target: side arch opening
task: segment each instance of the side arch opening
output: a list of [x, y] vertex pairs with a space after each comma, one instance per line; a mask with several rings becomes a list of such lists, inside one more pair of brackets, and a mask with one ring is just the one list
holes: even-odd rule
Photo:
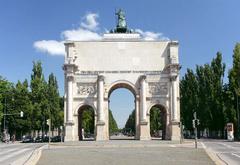
[[78, 132], [79, 140], [82, 141], [88, 141], [95, 140], [95, 121], [94, 108], [92, 106], [88, 105], [82, 105], [78, 110]]
[[150, 122], [150, 132], [151, 138], [155, 140], [155, 139], [158, 140], [158, 139], [165, 140], [166, 138], [167, 120], [167, 113], [166, 109], [163, 105], [159, 104], [156, 104], [152, 106], [149, 112], [150, 114], [149, 118]]

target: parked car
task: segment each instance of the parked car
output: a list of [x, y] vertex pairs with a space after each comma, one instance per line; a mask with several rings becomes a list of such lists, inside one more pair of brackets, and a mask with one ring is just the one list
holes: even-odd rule
[[43, 138], [43, 142], [49, 142], [49, 136], [44, 136]]
[[42, 136], [40, 136], [36, 137], [37, 138], [33, 141], [36, 143], [40, 143], [44, 141], [43, 140]]
[[51, 142], [61, 142], [61, 136], [54, 136], [51, 138]]
[[22, 142], [23, 143], [30, 143], [34, 142], [33, 138], [30, 136], [24, 136]]

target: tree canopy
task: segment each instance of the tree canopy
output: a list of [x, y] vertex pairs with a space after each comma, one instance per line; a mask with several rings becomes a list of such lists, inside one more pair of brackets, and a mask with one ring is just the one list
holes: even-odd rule
[[[222, 61], [222, 54], [219, 52], [217, 52], [216, 57], [212, 59], [211, 64], [197, 65], [196, 70], [188, 69], [187, 70], [180, 83], [180, 89], [181, 115], [181, 119], [187, 130], [193, 130], [192, 126], [193, 112], [197, 112], [197, 116], [200, 121], [199, 131], [207, 131], [208, 135], [206, 136], [215, 137], [224, 137], [224, 134], [226, 123], [231, 122], [238, 128], [236, 113], [237, 115], [236, 99], [240, 85], [240, 47], [237, 43], [234, 50], [233, 61], [233, 68], [229, 72], [229, 83], [225, 83], [223, 82], [226, 65]], [[237, 133], [238, 129], [235, 129], [235, 133]]]
[[[3, 110], [6, 109], [6, 113], [11, 115], [6, 115], [6, 129], [7, 127], [10, 134], [16, 134], [18, 138], [22, 135], [42, 131], [43, 134], [47, 133], [48, 127], [45, 121], [50, 118], [52, 119], [52, 130], [57, 129], [63, 125], [63, 100], [60, 96], [58, 91], [58, 87], [56, 78], [52, 72], [49, 76], [48, 81], [45, 81], [44, 76], [42, 70], [42, 65], [40, 61], [36, 61], [38, 62], [33, 62], [33, 67], [31, 76], [30, 86], [27, 79], [22, 82], [18, 81], [15, 85], [0, 77], [0, 119], [3, 123], [2, 115], [3, 117]], [[20, 117], [21, 110], [24, 114], [23, 117]]]

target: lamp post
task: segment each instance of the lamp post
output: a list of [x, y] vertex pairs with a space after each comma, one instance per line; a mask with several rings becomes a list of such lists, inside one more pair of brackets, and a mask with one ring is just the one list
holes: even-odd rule
[[194, 119], [192, 120], [192, 124], [194, 129], [195, 139], [195, 147], [197, 150], [197, 138], [198, 140], [197, 135], [197, 126], [201, 124], [200, 123], [199, 119], [197, 119], [197, 114], [195, 111], [193, 114]]
[[[3, 124], [3, 135], [6, 139], [7, 132], [6, 125], [6, 116], [20, 115], [20, 117], [23, 117], [24, 113], [25, 112], [21, 111], [18, 113], [7, 113], [7, 94], [12, 92], [7, 91], [3, 94], [5, 94], [4, 101], [4, 106], [3, 121], [4, 119]], [[12, 102], [14, 99], [15, 98], [12, 98]]]

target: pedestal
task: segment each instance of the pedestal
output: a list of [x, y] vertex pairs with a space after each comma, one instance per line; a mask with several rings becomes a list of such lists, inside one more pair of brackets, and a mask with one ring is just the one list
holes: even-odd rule
[[172, 121], [171, 126], [171, 140], [174, 141], [180, 141], [181, 135], [179, 124], [180, 123], [176, 121]]
[[151, 140], [150, 132], [149, 128], [151, 127], [149, 127], [147, 122], [140, 122], [140, 140]]
[[96, 126], [96, 141], [102, 141], [109, 140], [106, 134], [106, 124], [104, 122], [100, 121], [99, 121]]
[[65, 135], [64, 140], [65, 142], [70, 141], [74, 141], [74, 131], [73, 133], [74, 129], [74, 124], [71, 122], [67, 123], [65, 123]]

